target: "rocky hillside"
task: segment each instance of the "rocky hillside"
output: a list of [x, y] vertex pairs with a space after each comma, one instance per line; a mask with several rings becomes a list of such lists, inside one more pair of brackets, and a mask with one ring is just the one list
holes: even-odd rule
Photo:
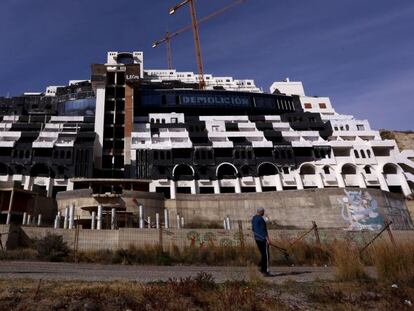
[[413, 149], [414, 151], [414, 132], [412, 131], [398, 131], [380, 130], [381, 136], [384, 139], [395, 139], [400, 149], [400, 150], [409, 149]]

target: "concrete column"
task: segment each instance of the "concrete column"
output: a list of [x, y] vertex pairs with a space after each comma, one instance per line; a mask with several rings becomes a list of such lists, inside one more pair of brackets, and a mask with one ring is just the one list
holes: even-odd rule
[[74, 204], [71, 204], [69, 210], [69, 229], [73, 229], [74, 227], [74, 220], [75, 208]]
[[389, 188], [387, 183], [382, 173], [377, 173], [376, 172], [377, 176], [380, 186], [381, 190], [389, 192]]
[[231, 228], [230, 218], [227, 216], [226, 219], [226, 224], [227, 230], [230, 230]]
[[69, 208], [67, 207], [65, 207], [64, 214], [64, 222], [63, 227], [64, 229], [68, 229], [69, 215]]
[[281, 176], [282, 175], [278, 174], [276, 176], [275, 174], [275, 178], [276, 190], [279, 191], [283, 191], [283, 186]]
[[262, 188], [261, 179], [260, 177], [254, 177], [255, 184], [256, 190], [256, 192], [262, 192]]
[[179, 229], [180, 229], [180, 216], [181, 215], [177, 214], [176, 219], [176, 228]]
[[183, 228], [184, 228], [185, 224], [185, 222], [184, 217], [181, 217], [181, 222], [180, 227]]
[[235, 180], [235, 193], [241, 193], [241, 187], [240, 178], [237, 177]]
[[12, 211], [13, 204], [15, 192], [14, 187], [13, 187], [12, 191], [11, 191], [9, 203], [7, 216], [6, 223], [8, 225], [10, 224]]
[[116, 210], [117, 209], [113, 208], [111, 210], [111, 230], [114, 230], [116, 226], [115, 221], [116, 223]]
[[102, 205], [98, 205], [98, 209], [97, 224], [97, 230], [102, 230], [102, 213], [103, 213], [102, 209]]
[[139, 228], [142, 229], [144, 228], [143, 210], [143, 206], [141, 205], [139, 205]]
[[93, 211], [91, 217], [91, 230], [95, 230], [96, 225], [95, 221], [96, 223], [96, 213], [97, 212]]
[[297, 169], [294, 173], [296, 183], [298, 191], [299, 190], [303, 190], [304, 188], [302, 180], [298, 170]]
[[168, 210], [166, 209], [164, 209], [164, 225], [165, 229], [168, 229], [169, 227], [169, 219]]
[[61, 220], [61, 212], [58, 212], [57, 215], [57, 228], [60, 228]]
[[67, 191], [70, 191], [74, 190], [74, 183], [70, 180], [68, 180], [67, 183]]
[[341, 173], [342, 172], [338, 172], [335, 170], [336, 177], [337, 179], [338, 187], [340, 188], [344, 188], [346, 187], [344, 179]]
[[32, 186], [34, 178], [30, 176], [26, 176], [24, 184], [24, 190], [28, 190], [30, 191], [32, 190]]
[[147, 226], [149, 230], [151, 227], [151, 219], [149, 215], [147, 218]]
[[220, 194], [220, 187], [219, 180], [213, 180], [212, 183], [213, 183], [214, 191], [215, 194]]
[[315, 176], [316, 178], [316, 182], [317, 188], [321, 189], [324, 188], [324, 185], [321, 174], [317, 172], [316, 172]]
[[160, 227], [160, 223], [159, 218], [160, 220], [159, 213], [156, 213], [156, 228], [159, 229]]
[[191, 186], [190, 184], [191, 190], [191, 194], [197, 194], [198, 191], [197, 190], [198, 186], [197, 188], [197, 182], [195, 179], [191, 181]]
[[58, 215], [56, 215], [54, 222], [54, 229], [58, 229]]
[[26, 225], [31, 225], [31, 215], [29, 214], [28, 213], [27, 218]]
[[170, 180], [170, 195], [171, 199], [176, 199], [176, 182], [174, 180]]
[[53, 193], [53, 191], [54, 179], [52, 178], [47, 178], [46, 183], [46, 184], [47, 197], [52, 197]]
[[411, 188], [410, 188], [406, 179], [403, 173], [401, 173], [399, 174], [400, 178], [400, 182], [403, 193], [406, 198], [412, 194]]
[[366, 184], [363, 176], [362, 173], [357, 171], [358, 180], [358, 184], [360, 188], [366, 188]]
[[226, 218], [224, 218], [223, 221], [223, 226], [224, 230], [227, 230], [227, 225]]
[[26, 225], [27, 219], [27, 214], [25, 211], [23, 214], [22, 225]]
[[39, 226], [40, 228], [42, 221], [42, 216], [40, 213], [38, 216], [37, 222], [37, 226]]

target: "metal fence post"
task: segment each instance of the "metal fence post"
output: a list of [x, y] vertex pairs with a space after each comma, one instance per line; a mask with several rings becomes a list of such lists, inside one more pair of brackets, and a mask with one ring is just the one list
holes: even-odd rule
[[320, 246], [321, 242], [320, 243], [320, 238], [318, 229], [317, 225], [315, 221], [312, 221], [314, 232], [316, 240], [317, 245]]

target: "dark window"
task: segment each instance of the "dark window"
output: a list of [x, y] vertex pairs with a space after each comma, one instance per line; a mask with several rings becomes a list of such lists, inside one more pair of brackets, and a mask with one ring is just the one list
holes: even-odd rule
[[305, 109], [311, 109], [312, 108], [312, 104], [310, 103], [305, 103], [304, 106]]
[[70, 159], [71, 157], [71, 151], [67, 151], [66, 156], [67, 159]]
[[366, 156], [364, 150], [359, 151], [361, 152], [361, 156], [362, 158], [366, 158]]
[[355, 158], [359, 158], [359, 154], [357, 150], [354, 150], [354, 152]]
[[326, 109], [327, 107], [325, 103], [319, 103], [319, 108], [322, 109]]
[[326, 165], [323, 169], [325, 174], [330, 174], [330, 168], [327, 166]]
[[364, 169], [366, 173], [367, 174], [371, 174], [371, 170], [369, 166], [366, 166]]

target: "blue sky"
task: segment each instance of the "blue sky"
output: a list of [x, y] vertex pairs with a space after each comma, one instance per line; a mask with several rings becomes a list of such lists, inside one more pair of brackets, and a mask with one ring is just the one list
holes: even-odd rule
[[[248, 0], [244, 4], [201, 25], [201, 42], [206, 73], [256, 79], [257, 85], [267, 91], [272, 82], [286, 78], [303, 81], [308, 95], [329, 96], [339, 112], [370, 120], [373, 127], [405, 130], [414, 128], [412, 120], [414, 113], [414, 0], [311, 0]], [[25, 91], [42, 91], [48, 85], [65, 85], [69, 79], [88, 79], [90, 75], [90, 64], [104, 62], [107, 50], [121, 51], [144, 50], [146, 68], [166, 68], [165, 48], [151, 49], [151, 42], [160, 37], [167, 29], [172, 30], [185, 26], [190, 22], [188, 9], [179, 10], [175, 16], [168, 16], [168, 8], [180, 1], [174, 0], [0, 0], [0, 96], [20, 94]], [[173, 40], [173, 66], [182, 71], [196, 71], [195, 57], [191, 31]], [[204, 16], [225, 5], [230, 4], [232, 0], [197, 0], [198, 16]]]

